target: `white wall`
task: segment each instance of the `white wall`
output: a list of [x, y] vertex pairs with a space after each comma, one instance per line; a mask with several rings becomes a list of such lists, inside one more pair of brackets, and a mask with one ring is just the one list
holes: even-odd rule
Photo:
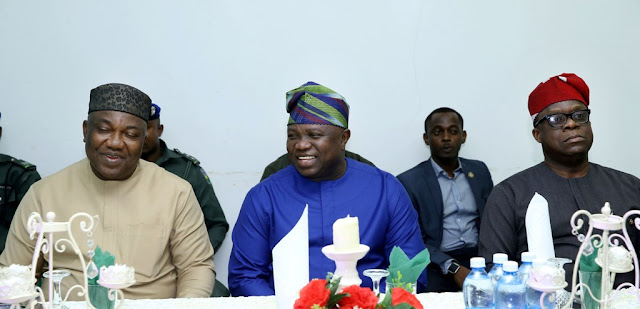
[[[561, 72], [576, 72], [586, 80], [592, 91], [592, 117], [595, 139], [590, 160], [640, 176], [640, 167], [635, 160], [639, 152], [635, 122], [639, 115], [640, 69], [640, 1], [412, 1], [245, 1], [133, 1], [1, 1], [0, 6], [0, 109], [4, 131], [0, 151], [35, 163], [44, 177], [84, 157], [81, 124], [86, 117], [90, 89], [107, 82], [129, 83], [148, 93], [162, 108], [166, 142], [200, 159], [209, 176], [232, 227], [246, 192], [257, 183], [265, 165], [285, 151], [285, 92], [312, 79], [341, 93], [350, 102], [352, 136], [348, 147], [395, 175], [426, 159], [430, 155], [421, 138], [424, 118], [431, 110], [443, 106], [455, 107], [464, 117], [468, 138], [461, 155], [486, 161], [496, 183], [542, 160], [541, 149], [531, 136], [531, 124], [526, 105], [528, 95], [539, 82]], [[219, 278], [226, 283], [228, 258], [231, 246], [230, 234], [216, 257]]]

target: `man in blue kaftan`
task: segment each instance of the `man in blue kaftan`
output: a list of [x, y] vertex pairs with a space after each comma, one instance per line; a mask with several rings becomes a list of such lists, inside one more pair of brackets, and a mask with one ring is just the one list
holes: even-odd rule
[[[293, 164], [267, 178], [250, 190], [245, 199], [232, 234], [233, 245], [229, 266], [229, 286], [233, 296], [274, 295], [272, 251], [275, 246], [295, 225], [308, 204], [309, 244], [309, 279], [326, 277], [327, 273], [335, 271], [335, 262], [324, 256], [320, 249], [333, 243], [333, 233], [332, 226], [335, 221], [348, 215], [358, 217], [360, 228], [360, 243], [370, 246], [370, 251], [358, 263], [357, 269], [360, 274], [367, 268], [388, 268], [388, 258], [393, 246], [400, 246], [410, 258], [414, 256], [425, 248], [417, 221], [417, 215], [403, 186], [394, 176], [375, 167], [344, 157], [345, 146], [351, 134], [347, 128], [348, 106], [342, 96], [323, 86], [310, 82], [287, 93], [287, 110], [290, 114], [288, 129], [287, 151]], [[427, 285], [424, 272], [418, 280], [419, 289]], [[363, 286], [372, 287], [371, 279], [361, 276]]]

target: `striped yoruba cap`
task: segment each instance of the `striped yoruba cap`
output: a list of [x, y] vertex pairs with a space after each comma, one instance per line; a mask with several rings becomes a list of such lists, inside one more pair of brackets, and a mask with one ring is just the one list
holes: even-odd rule
[[286, 93], [286, 99], [287, 102], [286, 109], [290, 115], [288, 124], [326, 124], [333, 125], [344, 128], [348, 128], [348, 122], [349, 106], [346, 101], [341, 95], [326, 87], [310, 81], [303, 85]]

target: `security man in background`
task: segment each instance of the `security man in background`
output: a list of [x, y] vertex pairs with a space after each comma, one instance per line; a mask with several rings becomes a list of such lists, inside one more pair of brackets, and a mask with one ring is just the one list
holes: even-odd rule
[[[155, 102], [151, 107], [150, 115], [147, 127], [147, 136], [144, 144], [141, 158], [148, 161], [153, 162], [162, 167], [166, 170], [182, 178], [191, 184], [204, 215], [204, 220], [208, 231], [208, 235], [215, 252], [217, 252], [221, 245], [229, 228], [223, 211], [216, 196], [210, 180], [204, 169], [200, 165], [200, 161], [193, 157], [176, 149], [169, 149], [164, 141], [160, 138], [164, 128], [160, 121], [160, 115], [161, 109]], [[223, 284], [216, 280], [212, 296], [229, 296], [229, 292]]]
[[[0, 254], [4, 250], [6, 239], [12, 219], [21, 200], [27, 191], [33, 183], [42, 179], [36, 170], [36, 166], [28, 162], [0, 153]], [[0, 125], [0, 139], [2, 135], [2, 128]]]

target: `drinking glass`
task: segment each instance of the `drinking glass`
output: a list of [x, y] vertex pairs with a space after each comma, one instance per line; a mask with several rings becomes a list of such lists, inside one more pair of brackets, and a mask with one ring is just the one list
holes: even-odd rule
[[392, 289], [398, 287], [402, 288], [409, 292], [413, 294], [417, 294], [417, 282], [391, 282], [387, 281], [386, 286], [386, 293], [391, 293]]
[[69, 309], [63, 303], [61, 295], [61, 281], [66, 277], [70, 275], [70, 271], [63, 269], [58, 269], [56, 270], [48, 271], [43, 274], [44, 277], [49, 279], [53, 286], [54, 293], [52, 302], [55, 309]]
[[98, 284], [88, 284], [90, 303], [97, 309], [114, 309], [115, 305], [115, 300], [109, 299], [109, 288], [102, 286]]
[[382, 278], [386, 277], [390, 274], [387, 270], [383, 269], [368, 269], [363, 272], [363, 274], [371, 279], [373, 283], [373, 291], [375, 295], [379, 295], [380, 282]]
[[[601, 298], [601, 281], [602, 273], [601, 271], [595, 272], [591, 272], [579, 270], [579, 279], [581, 283], [587, 285], [591, 291], [591, 292], [597, 299]], [[599, 309], [600, 305], [589, 293], [586, 289], [581, 287], [581, 300], [583, 309]]]

